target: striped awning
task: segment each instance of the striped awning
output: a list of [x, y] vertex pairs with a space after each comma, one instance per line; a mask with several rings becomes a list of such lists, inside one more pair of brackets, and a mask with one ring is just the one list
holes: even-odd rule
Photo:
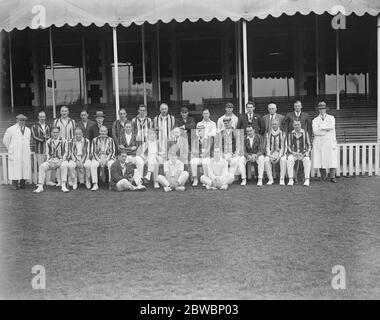
[[49, 27], [53, 25], [60, 27], [66, 25], [75, 26], [79, 24], [86, 26], [93, 24], [100, 26], [107, 24], [111, 26], [123, 25], [128, 26], [133, 23], [140, 25], [146, 22], [153, 24], [159, 21], [167, 23], [173, 20], [180, 22], [187, 20], [194, 22], [200, 19], [207, 21], [214, 19], [222, 21], [228, 18], [234, 21], [244, 18], [249, 21], [255, 18], [263, 19], [269, 16], [278, 17], [283, 14], [292, 15], [298, 13], [305, 15], [312, 13], [321, 14], [326, 13], [335, 14], [339, 12], [348, 15], [354, 13], [360, 16], [365, 14], [376, 15], [380, 14], [380, 0], [374, 0], [0, 0], [0, 30], [10, 31], [16, 29]]

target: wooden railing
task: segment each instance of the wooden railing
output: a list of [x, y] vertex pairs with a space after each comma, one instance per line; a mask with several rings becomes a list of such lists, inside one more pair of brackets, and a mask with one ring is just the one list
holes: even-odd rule
[[[349, 176], [380, 175], [380, 144], [374, 143], [349, 143], [345, 144], [338, 144], [338, 151], [337, 153], [339, 165], [337, 169], [337, 175], [345, 177]], [[0, 153], [0, 184], [7, 184], [10, 182], [8, 178], [8, 155], [5, 153]], [[38, 174], [37, 165], [37, 160], [33, 151], [31, 154], [31, 162], [32, 176], [29, 183], [37, 183]], [[320, 176], [318, 170], [312, 169], [311, 176], [316, 177]]]

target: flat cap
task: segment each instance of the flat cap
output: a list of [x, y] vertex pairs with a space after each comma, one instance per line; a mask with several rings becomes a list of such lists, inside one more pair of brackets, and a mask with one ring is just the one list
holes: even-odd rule
[[19, 120], [25, 120], [26, 122], [27, 118], [25, 115], [21, 114], [20, 114], [16, 116], [16, 119]]

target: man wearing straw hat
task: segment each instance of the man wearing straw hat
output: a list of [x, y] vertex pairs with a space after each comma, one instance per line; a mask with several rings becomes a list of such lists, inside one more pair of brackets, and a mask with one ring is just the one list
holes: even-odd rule
[[12, 181], [13, 189], [16, 190], [20, 188], [25, 189], [25, 181], [31, 179], [31, 153], [30, 144], [31, 130], [26, 125], [27, 116], [20, 114], [16, 117], [17, 122], [16, 124], [8, 128], [5, 133], [3, 139], [4, 144], [8, 150], [8, 179]]
[[321, 179], [323, 180], [327, 180], [327, 169], [329, 169], [331, 182], [336, 183], [336, 169], [338, 165], [337, 160], [337, 144], [335, 130], [335, 120], [334, 116], [327, 114], [327, 107], [325, 102], [319, 102], [317, 108], [319, 112], [319, 115], [313, 119], [312, 126], [314, 135], [312, 156], [313, 158], [313, 168], [320, 169]]

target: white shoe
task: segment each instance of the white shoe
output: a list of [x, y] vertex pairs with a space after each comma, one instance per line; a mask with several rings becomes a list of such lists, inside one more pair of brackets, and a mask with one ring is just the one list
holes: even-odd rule
[[63, 190], [61, 191], [66, 193], [69, 192], [69, 188], [68, 190], [65, 184], [62, 184], [61, 190]]
[[86, 187], [87, 189], [91, 189], [91, 184], [88, 180], [86, 183]]
[[290, 177], [288, 184], [286, 185], [291, 186], [295, 185], [294, 184], [294, 180], [291, 178]]
[[209, 190], [216, 190], [217, 188], [213, 186], [209, 185], [206, 185], [206, 189]]
[[45, 184], [48, 186], [56, 186], [56, 183], [51, 181], [49, 181]]
[[220, 189], [223, 190], [228, 190], [228, 186], [229, 185], [225, 184], [223, 185], [222, 185]]
[[136, 190], [141, 191], [146, 191], [146, 187], [144, 185], [140, 185], [136, 187]]
[[98, 184], [94, 184], [91, 190], [91, 191], [95, 191], [99, 190]]
[[304, 186], [305, 186], [309, 187], [310, 185], [310, 179], [305, 179]]
[[196, 177], [193, 182], [192, 186], [195, 187], [198, 185], [198, 180]]
[[159, 189], [160, 187], [158, 182], [154, 182], [154, 189]]
[[74, 191], [75, 190], [76, 190], [78, 186], [77, 183], [74, 183], [72, 187]]
[[273, 179], [270, 179], [267, 183], [266, 185], [273, 185], [274, 182]]
[[285, 184], [285, 183], [284, 179], [280, 179], [279, 185], [284, 186]]
[[177, 191], [185, 191], [186, 190], [184, 186], [179, 186], [174, 189]]
[[242, 181], [240, 185], [242, 186], [246, 186], [246, 182], [247, 184], [246, 179], [242, 179]]
[[43, 186], [42, 185], [38, 185], [37, 189], [36, 189], [32, 192], [36, 193], [40, 193], [44, 191]]
[[148, 172], [145, 177], [146, 180], [149, 181], [151, 180], [151, 174], [152, 173]]
[[263, 186], [262, 179], [258, 179], [257, 187], [258, 186], [260, 187]]
[[164, 191], [167, 192], [168, 192], [172, 191], [171, 187], [164, 187]]

